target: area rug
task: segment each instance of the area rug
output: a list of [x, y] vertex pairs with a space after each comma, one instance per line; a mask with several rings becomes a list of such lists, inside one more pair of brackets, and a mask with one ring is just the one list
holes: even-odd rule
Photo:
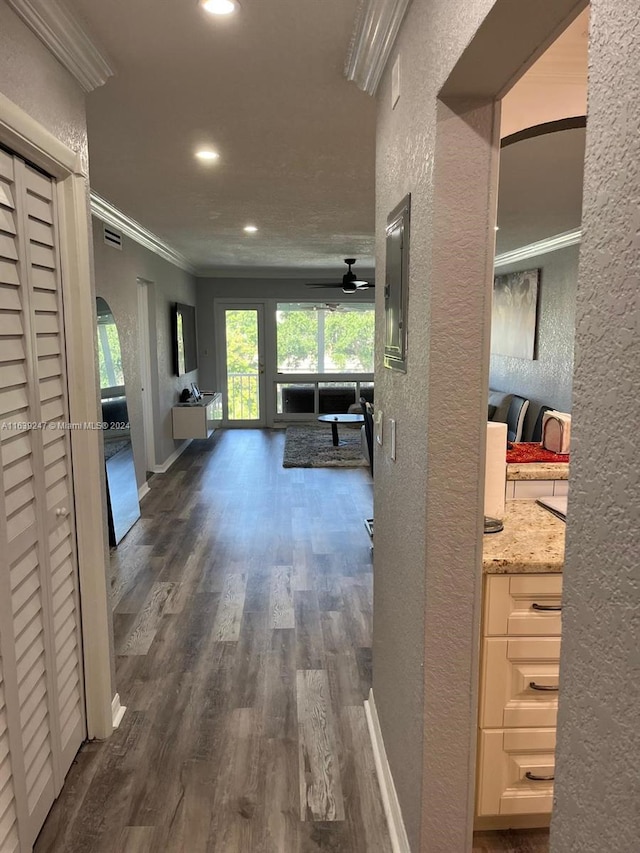
[[364, 467], [369, 464], [362, 455], [360, 429], [354, 429], [344, 425], [339, 426], [340, 447], [333, 447], [330, 423], [325, 425], [296, 425], [287, 427], [283, 461], [283, 468], [299, 467], [306, 468], [329, 467]]

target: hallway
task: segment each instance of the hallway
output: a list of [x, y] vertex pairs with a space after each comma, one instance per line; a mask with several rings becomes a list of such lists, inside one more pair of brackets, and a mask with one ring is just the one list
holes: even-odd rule
[[372, 513], [372, 483], [367, 469], [282, 469], [283, 431], [218, 431], [209, 442], [194, 442], [165, 475], [157, 475], [142, 506], [142, 518], [112, 555], [117, 690], [127, 710], [120, 727], [107, 743], [89, 743], [82, 750], [35, 846], [36, 853], [81, 853], [181, 851], [215, 853], [366, 853], [391, 851], [363, 709], [371, 678], [372, 568], [364, 518]]
[[[284, 431], [220, 430], [207, 442], [193, 442], [167, 474], [156, 476], [142, 507], [142, 517], [111, 556], [117, 688], [127, 712], [110, 741], [83, 746], [33, 850], [43, 853], [392, 853], [362, 704], [371, 685], [372, 571], [369, 541], [363, 522], [372, 512], [372, 482], [367, 469], [282, 469]], [[528, 831], [477, 834], [473, 853], [548, 853], [548, 832]]]

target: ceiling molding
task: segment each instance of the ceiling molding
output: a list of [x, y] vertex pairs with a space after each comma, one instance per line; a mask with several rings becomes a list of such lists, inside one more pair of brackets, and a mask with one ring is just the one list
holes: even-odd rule
[[196, 275], [196, 269], [185, 257], [140, 224], [123, 213], [93, 191], [90, 195], [90, 201], [91, 213], [97, 218], [120, 231], [125, 235], [140, 245], [169, 262], [192, 275]]
[[90, 92], [105, 83], [114, 72], [101, 52], [70, 11], [56, 0], [7, 0], [8, 4], [22, 20], [41, 40], [50, 51], [75, 78], [86, 92]]
[[356, 83], [359, 88], [371, 95], [375, 95], [381, 77], [388, 60], [401, 24], [410, 0], [360, 0], [354, 28], [345, 66], [345, 76]]
[[500, 254], [495, 256], [494, 267], [496, 269], [503, 268], [522, 261], [572, 246], [581, 243], [582, 232], [579, 228], [544, 239], [540, 241], [523, 246], [517, 249]]

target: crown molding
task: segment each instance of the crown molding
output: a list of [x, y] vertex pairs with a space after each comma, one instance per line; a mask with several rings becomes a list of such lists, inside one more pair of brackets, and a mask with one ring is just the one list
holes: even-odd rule
[[90, 199], [90, 208], [93, 215], [110, 226], [117, 229], [135, 242], [169, 262], [192, 275], [196, 275], [196, 270], [186, 257], [175, 250], [169, 245], [112, 205], [96, 193], [91, 190]]
[[581, 243], [582, 232], [579, 228], [544, 239], [540, 241], [523, 246], [517, 249], [500, 254], [495, 256], [494, 267], [496, 270], [534, 257], [546, 254]]
[[70, 11], [56, 0], [6, 0], [7, 3], [22, 20], [41, 40], [50, 51], [75, 78], [87, 93], [105, 83], [114, 72], [101, 52]]
[[356, 16], [356, 21], [349, 48], [345, 68], [345, 76], [356, 83], [359, 88], [371, 95], [375, 95], [382, 75], [410, 0], [360, 0]]

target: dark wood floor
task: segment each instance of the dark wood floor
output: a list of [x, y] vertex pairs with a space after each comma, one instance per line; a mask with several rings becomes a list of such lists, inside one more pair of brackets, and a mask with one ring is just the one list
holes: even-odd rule
[[[107, 742], [84, 745], [34, 849], [41, 853], [391, 853], [362, 705], [371, 681], [372, 569], [364, 518], [372, 515], [372, 485], [367, 469], [282, 469], [283, 433], [267, 431], [220, 431], [208, 442], [194, 442], [166, 475], [155, 476], [139, 521], [111, 557], [118, 691], [128, 710], [118, 731]], [[474, 850], [546, 853], [546, 834], [483, 834]]]
[[367, 469], [282, 469], [283, 433], [266, 431], [218, 432], [210, 442], [194, 442], [166, 475], [155, 477], [142, 509], [143, 516], [114, 553], [112, 564], [117, 686], [127, 710], [120, 728], [107, 743], [85, 745], [38, 840], [36, 851], [72, 851], [76, 853], [183, 851], [190, 853], [288, 853], [326, 851], [391, 853], [362, 706], [371, 678], [372, 574], [369, 541], [363, 522], [372, 510], [372, 485]]

